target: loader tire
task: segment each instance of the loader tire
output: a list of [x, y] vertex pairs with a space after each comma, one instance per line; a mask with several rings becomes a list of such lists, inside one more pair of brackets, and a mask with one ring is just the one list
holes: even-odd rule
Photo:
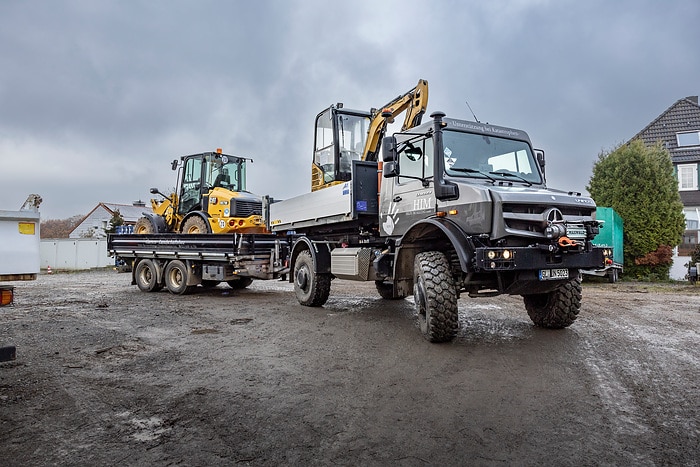
[[179, 260], [174, 260], [169, 262], [165, 269], [164, 278], [165, 285], [170, 292], [177, 295], [184, 295], [191, 291], [192, 287], [187, 286], [189, 272], [186, 264]]
[[134, 272], [134, 277], [136, 284], [141, 291], [148, 292], [155, 292], [162, 289], [163, 284], [158, 282], [158, 275], [157, 268], [151, 259], [143, 259], [138, 263]]
[[249, 277], [240, 277], [242, 278], [227, 281], [227, 284], [233, 289], [242, 289], [246, 288], [253, 283], [253, 279]]
[[417, 253], [414, 262], [414, 296], [418, 322], [423, 335], [429, 342], [449, 342], [456, 336], [458, 329], [458, 318], [457, 291], [451, 271], [449, 261], [443, 252], [436, 251]]
[[577, 277], [564, 283], [551, 292], [540, 294], [524, 295], [523, 297], [525, 306], [529, 316], [535, 325], [545, 328], [556, 329], [560, 329], [568, 327], [576, 320], [579, 313], [582, 294], [581, 291], [581, 278]]
[[142, 235], [155, 233], [155, 228], [151, 220], [146, 217], [140, 217], [137, 221], [134, 227], [133, 232], [134, 234], [138, 234]]
[[300, 304], [307, 306], [316, 307], [321, 306], [327, 302], [330, 293], [331, 275], [326, 273], [315, 273], [314, 270], [313, 260], [310, 252], [306, 250], [299, 253], [294, 266], [294, 288], [296, 296]]
[[182, 227], [181, 232], [187, 234], [206, 234], [211, 233], [208, 223], [202, 218], [197, 215], [188, 218], [184, 223]]

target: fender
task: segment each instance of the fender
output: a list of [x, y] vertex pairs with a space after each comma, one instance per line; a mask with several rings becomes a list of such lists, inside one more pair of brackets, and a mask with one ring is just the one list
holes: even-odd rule
[[199, 211], [193, 211], [188, 214], [184, 217], [183, 218], [180, 224], [180, 229], [181, 231], [182, 227], [186, 221], [188, 219], [192, 217], [197, 216], [203, 219], [207, 227], [208, 231], [207, 233], [212, 233], [211, 226], [209, 221], [209, 217], [205, 212]]
[[151, 213], [142, 213], [144, 217], [148, 218], [154, 227], [156, 233], [168, 233], [168, 228], [164, 218], [162, 216]]
[[469, 271], [469, 266], [474, 256], [475, 247], [470, 237], [455, 223], [449, 219], [439, 218], [428, 218], [415, 223], [404, 235], [397, 243], [397, 246], [406, 246], [439, 240], [442, 235], [449, 240], [457, 255], [460, 265], [461, 270], [467, 274]]
[[[294, 270], [295, 263], [299, 253], [305, 250], [308, 250], [312, 256], [315, 273], [331, 273], [331, 268], [330, 253], [331, 249], [328, 242], [320, 241], [314, 241], [305, 236], [301, 236], [294, 243], [291, 250], [289, 267], [290, 271]], [[293, 280], [292, 276], [290, 273], [289, 282]]]

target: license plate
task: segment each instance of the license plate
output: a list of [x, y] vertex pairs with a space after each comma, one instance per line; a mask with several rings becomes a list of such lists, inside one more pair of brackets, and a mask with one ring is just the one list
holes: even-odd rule
[[568, 269], [544, 269], [539, 271], [539, 280], [548, 280], [569, 279], [569, 273]]
[[568, 227], [567, 230], [567, 236], [571, 238], [580, 239], [585, 239], [586, 237], [586, 230], [581, 228], [572, 228]]

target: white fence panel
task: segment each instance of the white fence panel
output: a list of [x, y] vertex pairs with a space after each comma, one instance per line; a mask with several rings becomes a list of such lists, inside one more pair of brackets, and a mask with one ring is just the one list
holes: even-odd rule
[[41, 241], [41, 268], [46, 269], [49, 265], [52, 269], [79, 270], [104, 267], [114, 264], [114, 258], [108, 256], [107, 251], [107, 243], [106, 239], [46, 239]]

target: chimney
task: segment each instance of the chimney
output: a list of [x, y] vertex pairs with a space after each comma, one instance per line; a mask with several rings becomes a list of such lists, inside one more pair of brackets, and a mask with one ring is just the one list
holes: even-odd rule
[[698, 105], [698, 97], [697, 95], [695, 96], [690, 96], [686, 97], [686, 100], [688, 100], [692, 102], [697, 105]]
[[133, 201], [132, 205], [135, 207], [145, 207], [145, 202], [139, 199], [140, 200]]

